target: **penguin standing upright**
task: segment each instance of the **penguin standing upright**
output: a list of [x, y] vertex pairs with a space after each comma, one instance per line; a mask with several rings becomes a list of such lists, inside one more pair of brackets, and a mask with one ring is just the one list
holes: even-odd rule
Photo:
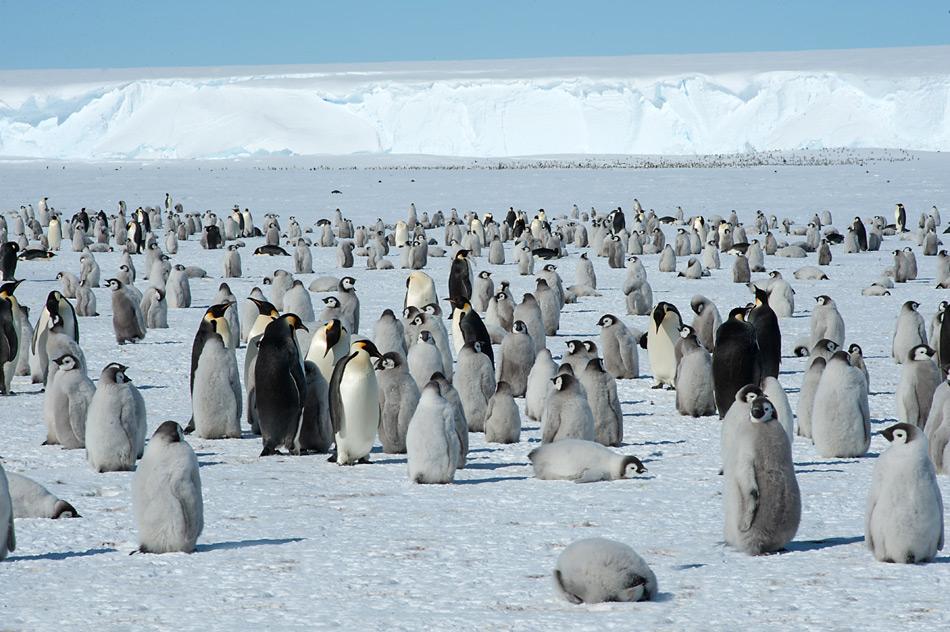
[[141, 457], [144, 450], [147, 423], [145, 403], [141, 395], [126, 374], [127, 367], [117, 363], [110, 363], [102, 371], [87, 412], [85, 439], [87, 458], [93, 469], [98, 472], [117, 471], [129, 471], [133, 469], [137, 458]]
[[716, 333], [722, 322], [718, 309], [712, 301], [701, 295], [696, 295], [691, 300], [690, 304], [692, 311], [696, 314], [691, 325], [694, 330], [699, 341], [710, 353], [714, 350]]
[[473, 286], [473, 272], [468, 257], [470, 250], [460, 249], [456, 254], [452, 262], [449, 275], [448, 286], [450, 299], [459, 303], [470, 302], [472, 298]]
[[134, 343], [144, 339], [146, 335], [145, 321], [139, 304], [130, 296], [122, 282], [115, 278], [107, 280], [107, 285], [112, 291], [111, 299], [113, 314], [113, 328], [118, 344], [123, 345], [128, 342]]
[[192, 350], [191, 389], [193, 410], [191, 423], [199, 437], [207, 439], [240, 438], [241, 434], [240, 424], [242, 405], [240, 377], [234, 352], [228, 345], [232, 335], [225, 314], [231, 303], [215, 304], [207, 310], [195, 339]]
[[14, 281], [20, 248], [17, 242], [10, 241], [0, 244], [0, 280], [5, 282]]
[[315, 363], [328, 385], [331, 378], [335, 364], [349, 353], [351, 339], [349, 333], [344, 327], [339, 319], [332, 319], [313, 333], [306, 356], [306, 360]]
[[488, 356], [494, 369], [494, 354], [492, 349], [491, 338], [483, 321], [468, 301], [459, 301], [450, 298], [454, 310], [453, 315], [453, 337], [461, 337], [453, 341], [458, 354], [465, 344], [480, 342], [479, 348], [480, 352]]
[[16, 546], [13, 506], [7, 478], [2, 464], [0, 464], [0, 561], [6, 559], [8, 553], [15, 550]]
[[409, 373], [403, 356], [399, 352], [391, 351], [382, 355], [376, 364], [381, 416], [379, 427], [379, 437], [385, 453], [399, 454], [406, 452], [406, 435], [409, 424], [420, 398], [420, 391], [415, 381]]
[[476, 341], [465, 345], [459, 352], [458, 363], [455, 374], [454, 385], [459, 394], [470, 432], [483, 432], [488, 406], [488, 401], [494, 393], [495, 385], [495, 375], [489, 357], [481, 351], [482, 343]]
[[554, 386], [545, 403], [541, 421], [542, 427], [542, 443], [549, 443], [568, 438], [581, 439], [591, 441], [595, 440], [595, 424], [592, 411], [582, 386], [571, 374], [558, 374], [551, 380]]
[[358, 335], [360, 322], [360, 302], [355, 289], [355, 284], [356, 280], [352, 277], [347, 276], [340, 279], [338, 298], [342, 315], [341, 319], [345, 327], [348, 322], [347, 331], [352, 335]]
[[336, 454], [330, 459], [341, 465], [350, 465], [360, 462], [368, 462], [371, 449], [375, 440], [380, 419], [378, 384], [371, 358], [380, 358], [381, 354], [370, 340], [359, 340], [352, 343], [349, 355], [340, 360], [335, 366], [329, 386], [330, 396], [330, 414], [335, 436]]
[[651, 369], [653, 373], [655, 382], [653, 388], [661, 388], [665, 386], [671, 389], [675, 387], [676, 364], [675, 355], [675, 346], [682, 323], [680, 313], [674, 305], [666, 302], [659, 302], [653, 310], [647, 335], [647, 347], [650, 358]]
[[[232, 336], [237, 336], [236, 332], [232, 333], [229, 322], [224, 315], [232, 303], [221, 303], [210, 306], [206, 311], [200, 323], [193, 341], [191, 356], [190, 379], [190, 393], [192, 397], [193, 409], [198, 402], [194, 394], [196, 374], [201, 356], [209, 339], [220, 339], [225, 350], [229, 350]], [[230, 415], [232, 411], [228, 405], [224, 410], [213, 412], [209, 409], [203, 408], [203, 412], [216, 417], [220, 414]], [[218, 366], [216, 361], [217, 370], [223, 370], [225, 379], [229, 376], [230, 370], [227, 364]], [[185, 433], [195, 430], [194, 411]], [[205, 377], [214, 377], [217, 371], [208, 369]], [[223, 438], [202, 435], [198, 435], [204, 438]], [[233, 432], [233, 423], [228, 422], [228, 426]], [[216, 403], [221, 403], [220, 398], [215, 397]], [[241, 398], [238, 394], [238, 405], [240, 406]], [[216, 357], [216, 360], [224, 360], [224, 357]], [[238, 429], [239, 427], [240, 414], [238, 414]], [[206, 392], [202, 396], [208, 396], [211, 394]]]
[[67, 354], [52, 359], [58, 368], [53, 378], [49, 381], [44, 396], [44, 416], [48, 425], [53, 427], [56, 440], [64, 449], [79, 449], [85, 447], [85, 437], [87, 413], [96, 389], [95, 385], [86, 373], [86, 368], [74, 354]]
[[517, 405], [514, 401], [512, 390], [507, 382], [499, 381], [496, 386], [495, 391], [488, 403], [485, 424], [485, 441], [491, 443], [500, 443], [507, 444], [520, 442], [521, 418]]
[[295, 454], [301, 454], [298, 437], [307, 388], [305, 375], [295, 335], [296, 330], [308, 330], [295, 314], [285, 314], [268, 324], [260, 340], [254, 369], [256, 396], [256, 410], [263, 443], [261, 457], [277, 454], [278, 448], [282, 447]]
[[754, 285], [755, 297], [754, 308], [749, 312], [748, 321], [755, 330], [760, 360], [761, 376], [778, 377], [781, 358], [781, 333], [778, 318], [769, 303], [769, 293]]
[[441, 396], [437, 382], [429, 382], [422, 390], [418, 405], [410, 421], [406, 437], [407, 460], [410, 480], [416, 483], [433, 484], [443, 484], [452, 482], [459, 462], [461, 448], [455, 428], [455, 411], [453, 406]]
[[[600, 338], [605, 370], [617, 379], [634, 379], [639, 377], [639, 357], [637, 349], [637, 339], [640, 335], [639, 332], [633, 333], [619, 318], [612, 314], [604, 314], [597, 323], [601, 328]], [[585, 363], [580, 369], [587, 368]]]
[[935, 392], [941, 381], [940, 371], [933, 359], [934, 350], [925, 344], [919, 344], [911, 349], [907, 354], [896, 391], [898, 421], [924, 429], [929, 415]]
[[497, 378], [499, 382], [503, 381], [507, 383], [513, 397], [523, 397], [526, 393], [528, 377], [535, 358], [534, 346], [524, 322], [519, 320], [514, 323], [512, 332], [506, 335], [502, 341], [499, 361], [497, 367]]
[[198, 538], [203, 530], [203, 502], [198, 460], [192, 448], [185, 441], [180, 427], [175, 421], [165, 421], [157, 428], [151, 439], [133, 478], [132, 498], [140, 545], [139, 550], [144, 553], [193, 552]]
[[713, 375], [716, 404], [720, 418], [724, 417], [735, 400], [735, 395], [746, 385], [759, 383], [761, 375], [758, 345], [754, 328], [745, 321], [745, 308], [735, 308], [730, 313], [728, 318], [719, 328], [716, 334], [716, 346], [712, 356]]
[[928, 455], [928, 442], [922, 431], [914, 425], [899, 423], [885, 429], [882, 434], [892, 445], [876, 460], [866, 516], [865, 541], [877, 560], [886, 562], [907, 563], [920, 563], [932, 560], [944, 544], [944, 514], [942, 496], [933, 465]]
[[908, 361], [908, 353], [917, 346], [926, 344], [928, 340], [924, 319], [918, 311], [920, 304], [915, 301], [906, 301], [902, 306], [895, 325], [892, 347], [892, 356], [896, 363], [901, 364]]
[[823, 339], [827, 339], [836, 343], [840, 349], [845, 343], [845, 324], [833, 299], [826, 295], [816, 296], [816, 305], [812, 313], [810, 322], [811, 326], [811, 347]]
[[906, 232], [907, 219], [906, 216], [906, 209], [902, 203], [897, 203], [895, 209], [895, 227], [898, 234]]
[[438, 303], [438, 298], [433, 280], [427, 273], [420, 271], [413, 271], [408, 276], [406, 280], [406, 289], [403, 308], [415, 307], [421, 310], [427, 305], [433, 303]]
[[581, 384], [584, 388], [595, 422], [595, 441], [606, 446], [620, 446], [623, 438], [623, 416], [617, 390], [616, 379], [605, 371], [602, 360], [598, 358], [592, 358], [578, 376]]
[[0, 296], [0, 370], [2, 374], [0, 381], [0, 394], [8, 396], [11, 392], [11, 383], [17, 368], [19, 351], [19, 340], [17, 323], [14, 314], [14, 303], [11, 298]]
[[867, 384], [861, 371], [851, 366], [849, 353], [838, 350], [827, 363], [815, 394], [812, 412], [812, 436], [817, 452], [823, 457], [846, 458], [864, 456], [870, 444], [870, 419]]
[[678, 344], [680, 359], [677, 365], [675, 386], [677, 411], [682, 415], [697, 417], [715, 414], [716, 408], [711, 353], [699, 342], [696, 332], [690, 327], [681, 328], [681, 340]]

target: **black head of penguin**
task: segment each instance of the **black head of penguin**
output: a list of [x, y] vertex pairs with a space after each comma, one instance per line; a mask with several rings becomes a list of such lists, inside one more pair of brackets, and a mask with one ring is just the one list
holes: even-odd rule
[[160, 424], [153, 434], [152, 439], [163, 441], [167, 443], [176, 443], [181, 442], [183, 438], [181, 426], [177, 422], [169, 420]]
[[252, 301], [257, 306], [259, 314], [275, 318], [279, 317], [279, 313], [273, 304], [265, 300], [257, 299], [253, 297], [249, 297], [248, 300]]
[[364, 339], [353, 343], [353, 346], [366, 352], [372, 357], [379, 359], [382, 355], [372, 341]]
[[[566, 373], [560, 373], [553, 378], [551, 380], [556, 390], [561, 391], [570, 390], [576, 382], [576, 378], [572, 374], [564, 372]], [[570, 365], [565, 365], [569, 368], [570, 368]]]
[[594, 371], [600, 373], [604, 373], [605, 371], [603, 364], [603, 360], [600, 358], [593, 358], [589, 360], [585, 368], [587, 370]]
[[754, 285], [751, 287], [753, 287], [755, 298], [755, 305], [756, 307], [768, 305], [769, 293], [768, 291], [764, 289]]
[[753, 403], [758, 398], [763, 397], [763, 391], [757, 386], [753, 384], [748, 384], [743, 387], [736, 393], [735, 400], [737, 402]]
[[12, 296], [17, 288], [23, 281], [23, 279], [4, 283], [0, 287], [0, 297], [8, 298]]
[[773, 405], [765, 396], [758, 396], [752, 401], [750, 411], [751, 421], [755, 423], [765, 423], [773, 420], [775, 416], [775, 410]]
[[384, 354], [379, 358], [375, 366], [376, 370], [384, 371], [396, 368], [404, 364], [402, 356], [399, 352], [392, 351]]
[[920, 435], [920, 430], [914, 425], [902, 422], [891, 426], [881, 432], [887, 441], [899, 444], [908, 443], [916, 439]]
[[605, 327], [610, 327], [618, 321], [617, 317], [612, 314], [605, 314], [597, 322], [598, 326]]
[[736, 320], [740, 321], [745, 322], [746, 318], [747, 308], [745, 307], [736, 307], [731, 310], [728, 317], [731, 320]]
[[233, 303], [232, 301], [227, 301], [225, 302], [213, 305], [207, 308], [204, 318], [206, 320], [217, 320], [224, 317], [224, 315], [227, 310]]
[[583, 344], [588, 353], [594, 354], [598, 354], [598, 348], [595, 342], [588, 340], [584, 340]]
[[[338, 319], [331, 319], [324, 327], [326, 342], [326, 348], [324, 356], [328, 355], [329, 351], [339, 342], [342, 337], [343, 331], [342, 322]], [[386, 310], [390, 312], [390, 316], [393, 316], [391, 310]]]
[[309, 331], [298, 316], [292, 313], [288, 313], [274, 319], [265, 329], [263, 338], [270, 339], [293, 336], [294, 332], [297, 330]]
[[113, 383], [120, 384], [133, 382], [125, 373], [128, 367], [119, 363], [113, 362], [106, 366], [101, 373], [100, 380], [109, 383]]
[[839, 350], [835, 352], [831, 357], [830, 361], [833, 362], [837, 361], [839, 362], [843, 362], [850, 366], [851, 362], [850, 356], [847, 352]]
[[666, 302], [659, 302], [655, 307], [652, 314], [653, 321], [657, 330], [661, 327], [663, 322], [668, 314], [675, 314], [677, 318], [681, 320], [680, 314], [677, 308], [673, 304]]

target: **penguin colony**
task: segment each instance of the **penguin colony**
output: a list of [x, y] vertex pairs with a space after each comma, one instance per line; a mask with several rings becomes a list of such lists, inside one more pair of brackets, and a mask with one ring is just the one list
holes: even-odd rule
[[[659, 216], [635, 200], [632, 209], [559, 215], [508, 210], [505, 215], [409, 210], [406, 220], [355, 227], [340, 211], [311, 227], [267, 213], [257, 225], [250, 211], [188, 213], [168, 195], [162, 206], [63, 215], [44, 199], [0, 220], [0, 394], [11, 395], [28, 380], [44, 389], [45, 445], [83, 451], [94, 472], [130, 471], [134, 514], [141, 553], [194, 552], [204, 525], [203, 492], [197, 457], [187, 440], [260, 440], [259, 456], [325, 454], [340, 467], [372, 463], [374, 447], [406, 457], [408, 479], [414, 484], [450, 484], [468, 464], [470, 433], [483, 433], [488, 443], [518, 444], [528, 419], [540, 422], [541, 444], [526, 453], [537, 479], [588, 483], [644, 477], [650, 461], [623, 451], [625, 404], [618, 396], [617, 380], [648, 379], [654, 389], [675, 391], [675, 411], [720, 427], [723, 540], [738, 551], [756, 555], [781, 551], [793, 541], [809, 499], [800, 490], [792, 455], [796, 441], [810, 440], [823, 458], [865, 457], [875, 434], [869, 410], [870, 379], [861, 346], [850, 339], [834, 296], [819, 294], [811, 301], [796, 292], [796, 281], [821, 282], [836, 252], [857, 253], [895, 245], [893, 263], [863, 295], [880, 296], [919, 277], [915, 248], [937, 265], [937, 288], [950, 285], [950, 258], [936, 234], [941, 222], [936, 206], [923, 214], [915, 231], [902, 204], [891, 223], [883, 217], [854, 218], [841, 235], [826, 211], [801, 227], [758, 211], [749, 226], [731, 216]], [[950, 304], [942, 302], [929, 324], [920, 312], [924, 298], [905, 302], [896, 316], [890, 353], [901, 378], [895, 397], [897, 422], [880, 433], [888, 443], [869, 480], [865, 541], [876, 560], [899, 563], [927, 563], [944, 547], [943, 503], [936, 475], [950, 473]], [[134, 349], [100, 368], [86, 363], [79, 319], [98, 319], [101, 300], [111, 304], [111, 327], [117, 347], [149, 341], [149, 331], [168, 328], [169, 309], [186, 311], [195, 329], [189, 369], [190, 419], [157, 422], [134, 379]], [[552, 579], [557, 593], [571, 603], [650, 600], [657, 596], [657, 579], [645, 560], [626, 544], [596, 537], [573, 542], [557, 559]], [[16, 549], [17, 517], [79, 518], [78, 510], [36, 481], [0, 468], [0, 560]], [[364, 257], [370, 270], [393, 270], [390, 248], [398, 250], [406, 288], [402, 305], [388, 305], [373, 324], [362, 321], [358, 280], [335, 269], [315, 269], [311, 248], [336, 248], [339, 269], [353, 268]], [[646, 263], [659, 254], [657, 270], [702, 289], [726, 255], [735, 257], [730, 278], [749, 291], [747, 304], [725, 305], [697, 293], [687, 306], [654, 300]], [[242, 278], [242, 256], [292, 257], [294, 273], [278, 268], [242, 299], [222, 282], [211, 306], [192, 307], [191, 281]], [[18, 301], [17, 289], [30, 283], [30, 261], [51, 259], [66, 248], [81, 253], [79, 270], [58, 272], [60, 287], [32, 310]], [[597, 338], [561, 340], [560, 316], [566, 304], [584, 302], [596, 312], [600, 297], [611, 297], [626, 313], [600, 311]], [[222, 252], [220, 274], [174, 262], [181, 241]], [[803, 383], [794, 412], [784, 391], [782, 367], [792, 352], [805, 359]], [[802, 266], [790, 281], [775, 270], [760, 279], [771, 256], [801, 257], [817, 252], [819, 266]], [[783, 340], [783, 321], [810, 304], [810, 336], [799, 341]], [[599, 288], [595, 264], [627, 269], [621, 288]], [[426, 272], [429, 257], [450, 259], [447, 280]], [[116, 271], [101, 271], [96, 253], [122, 253]], [[534, 276], [529, 292], [516, 293], [505, 275]], [[561, 272], [573, 266], [575, 284], [565, 285]], [[663, 227], [675, 227], [674, 243], [668, 243]]]

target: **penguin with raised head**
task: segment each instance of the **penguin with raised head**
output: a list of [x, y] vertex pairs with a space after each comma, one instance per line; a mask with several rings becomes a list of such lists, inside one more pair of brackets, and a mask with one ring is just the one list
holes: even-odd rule
[[866, 381], [859, 370], [851, 366], [849, 353], [837, 351], [826, 364], [815, 395], [812, 413], [812, 436], [817, 452], [823, 457], [846, 458], [864, 456], [870, 444], [870, 416]]
[[475, 282], [474, 293], [472, 301], [474, 307], [478, 312], [483, 312], [487, 309], [488, 303], [494, 295], [494, 283], [491, 277], [491, 271], [484, 270], [478, 273]]
[[380, 353], [384, 355], [391, 352], [398, 353], [404, 360], [407, 353], [405, 338], [405, 330], [401, 321], [397, 318], [392, 310], [387, 308], [382, 313], [380, 317], [374, 325], [373, 334], [373, 339], [377, 345]]
[[933, 465], [928, 455], [928, 442], [921, 429], [907, 423], [898, 423], [884, 430], [882, 434], [890, 443], [890, 447], [876, 460], [866, 516], [865, 542], [878, 561], [913, 564], [931, 561], [944, 546], [944, 514], [942, 496]]
[[766, 397], [757, 397], [751, 404], [749, 417], [737, 425], [731, 441], [728, 463], [724, 463], [724, 488], [723, 497], [725, 516], [724, 534], [726, 543], [753, 556], [780, 550], [795, 537], [801, 518], [801, 499], [789, 442], [785, 431], [777, 420], [775, 408]]
[[139, 304], [133, 299], [122, 282], [115, 278], [107, 280], [107, 286], [112, 290], [111, 299], [113, 315], [113, 327], [117, 343], [123, 345], [129, 342], [134, 343], [144, 339], [146, 335], [145, 321]]
[[199, 437], [206, 439], [241, 438], [240, 422], [242, 409], [241, 383], [234, 351], [230, 347], [230, 341], [233, 335], [224, 314], [232, 303], [223, 303], [211, 306], [206, 312], [194, 340], [192, 350], [190, 383], [193, 411], [189, 427], [193, 427]]
[[[298, 440], [301, 419], [307, 390], [306, 379], [295, 334], [297, 330], [309, 331], [296, 315], [291, 313], [275, 319], [267, 325], [259, 342], [254, 371], [256, 395], [255, 401], [258, 420], [263, 442], [261, 457], [277, 454], [280, 447], [294, 454], [301, 454], [302, 450]], [[375, 405], [377, 394], [373, 393]]]
[[580, 383], [573, 375], [559, 374], [552, 378], [553, 388], [547, 398], [541, 420], [542, 430], [542, 443], [549, 443], [568, 438], [582, 439], [591, 441], [595, 440], [595, 424], [592, 412], [585, 393]]
[[748, 321], [755, 329], [760, 361], [761, 376], [778, 377], [781, 360], [781, 333], [778, 318], [769, 303], [769, 292], [753, 285], [755, 296], [754, 306], [748, 316]]
[[680, 331], [681, 339], [677, 347], [680, 357], [677, 367], [675, 384], [676, 396], [676, 409], [682, 415], [696, 417], [712, 415], [716, 413], [716, 406], [711, 355], [699, 341], [696, 332], [690, 327], [685, 326]]
[[457, 354], [461, 352], [463, 346], [470, 343], [479, 342], [479, 352], [487, 355], [494, 368], [494, 356], [490, 335], [482, 319], [468, 301], [459, 301], [453, 298], [451, 302], [453, 307], [453, 341]]
[[193, 552], [198, 538], [203, 530], [203, 502], [198, 460], [193, 450], [184, 439], [180, 426], [175, 421], [165, 421], [157, 428], [150, 441], [140, 464], [133, 477], [132, 498], [140, 545], [139, 550], [144, 553]]
[[528, 332], [534, 344], [535, 353], [546, 346], [546, 332], [542, 312], [539, 303], [534, 295], [530, 293], [524, 293], [521, 303], [514, 307], [512, 316], [513, 320], [521, 320], [526, 324]]
[[667, 302], [659, 302], [654, 308], [651, 316], [649, 329], [647, 333], [646, 345], [650, 358], [650, 363], [655, 383], [653, 388], [674, 388], [676, 371], [675, 348], [676, 342], [679, 338], [679, 332], [683, 324], [678, 309], [673, 305]]
[[420, 393], [418, 386], [409, 373], [404, 357], [399, 352], [391, 351], [383, 354], [376, 364], [380, 410], [379, 436], [384, 453], [400, 454], [406, 452], [406, 434], [410, 421], [419, 401]]
[[85, 448], [86, 421], [89, 408], [96, 389], [91, 379], [87, 376], [85, 366], [78, 357], [72, 354], [66, 354], [52, 359], [58, 368], [55, 374], [48, 384], [44, 396], [44, 415], [48, 428], [51, 428], [57, 442], [65, 449], [78, 449]]
[[903, 304], [896, 322], [892, 346], [892, 356], [897, 364], [901, 364], [908, 360], [908, 354], [915, 346], [927, 344], [928, 340], [924, 318], [918, 311], [920, 304], [915, 301], [909, 300]]
[[147, 424], [145, 403], [141, 395], [126, 374], [127, 366], [112, 362], [103, 369], [88, 409], [85, 428], [85, 446], [88, 460], [93, 470], [100, 472], [133, 470], [137, 459], [141, 457], [144, 450]]
[[371, 357], [378, 359], [382, 356], [370, 340], [357, 340], [351, 344], [350, 354], [341, 359], [334, 368], [329, 387], [330, 397], [330, 414], [335, 438], [336, 452], [330, 459], [341, 465], [349, 465], [369, 461], [369, 455], [376, 437], [380, 419], [378, 384]]
[[797, 414], [798, 422], [797, 435], [810, 439], [812, 435], [812, 414], [814, 406], [814, 399], [826, 365], [826, 358], [818, 356], [812, 359], [805, 373], [799, 395]]
[[420, 391], [428, 382], [434, 372], [444, 372], [443, 361], [430, 330], [423, 330], [419, 332], [417, 342], [411, 346], [407, 355], [407, 363], [409, 372]]
[[239, 246], [235, 244], [227, 245], [226, 252], [224, 256], [224, 263], [223, 278], [238, 278], [242, 277], [242, 264], [239, 250]]
[[482, 351], [480, 342], [473, 342], [465, 345], [459, 352], [458, 363], [453, 380], [454, 385], [459, 394], [470, 432], [483, 432], [489, 400], [493, 394], [496, 382], [493, 368], [489, 359]]
[[314, 363], [318, 368], [327, 384], [329, 384], [335, 364], [350, 352], [351, 337], [339, 319], [334, 319], [329, 321], [315, 331], [311, 339], [306, 356], [306, 360]]
[[857, 344], [851, 344], [848, 348], [848, 352], [850, 356], [852, 366], [853, 366], [861, 370], [869, 386], [869, 373], [864, 359], [862, 347]]
[[506, 335], [502, 341], [499, 361], [497, 365], [497, 378], [499, 382], [505, 382], [508, 386], [513, 397], [523, 397], [526, 393], [529, 374], [534, 363], [535, 354], [533, 341], [528, 333], [526, 324], [518, 319], [513, 325], [512, 332]]
[[355, 284], [356, 280], [352, 277], [347, 276], [340, 279], [339, 290], [337, 297], [340, 303], [340, 309], [342, 315], [341, 320], [351, 335], [358, 335], [359, 331], [360, 317], [360, 302], [355, 289]]
[[0, 370], [2, 374], [0, 381], [0, 394], [5, 395], [11, 394], [11, 383], [17, 368], [20, 350], [19, 345], [19, 328], [14, 312], [15, 306], [14, 301], [11, 297], [0, 296]]
[[634, 379], [639, 377], [639, 359], [637, 347], [637, 340], [639, 332], [634, 333], [618, 318], [612, 314], [605, 314], [599, 319], [597, 324], [601, 327], [600, 339], [604, 362], [604, 369], [616, 379]]
[[691, 299], [690, 306], [695, 315], [691, 326], [695, 330], [696, 336], [699, 341], [710, 353], [714, 350], [716, 333], [719, 327], [722, 323], [718, 309], [712, 301], [701, 295], [696, 295]]
[[553, 443], [543, 445], [531, 451], [528, 456], [533, 468], [535, 477], [541, 480], [570, 480], [576, 483], [586, 483], [629, 478], [648, 470], [636, 456], [618, 454], [597, 442], [574, 439], [564, 439]]
[[63, 332], [72, 337], [75, 342], [79, 342], [79, 330], [78, 323], [73, 306], [60, 292], [54, 290], [49, 293], [33, 334], [30, 347], [30, 369], [33, 382], [45, 384], [48, 376], [49, 368], [49, 357], [47, 351], [47, 341], [50, 331], [49, 323], [53, 314], [59, 315], [62, 320]]
[[816, 305], [812, 312], [810, 321], [811, 329], [811, 341], [812, 347], [824, 338], [836, 343], [840, 349], [845, 343], [845, 324], [833, 299], [826, 295], [821, 295], [816, 298]]
[[14, 281], [20, 247], [18, 243], [13, 241], [8, 241], [0, 245], [0, 281], [7, 282]]
[[525, 414], [531, 419], [538, 420], [542, 419], [548, 393], [552, 388], [552, 379], [557, 375], [558, 366], [554, 361], [549, 350], [545, 348], [537, 353], [528, 376], [525, 398]]
[[434, 281], [429, 275], [422, 271], [414, 271], [410, 272], [406, 280], [406, 289], [403, 308], [415, 307], [421, 310], [428, 304], [439, 303]]
[[727, 412], [734, 402], [736, 394], [747, 384], [758, 384], [761, 377], [761, 371], [758, 345], [754, 328], [745, 321], [745, 308], [735, 308], [730, 313], [728, 318], [718, 329], [716, 335], [716, 347], [712, 355], [712, 363], [715, 399], [720, 418], [724, 418]]
[[595, 421], [594, 436], [597, 442], [606, 446], [620, 446], [623, 438], [623, 417], [617, 390], [616, 379], [605, 371], [602, 360], [598, 358], [592, 358], [577, 376], [586, 393], [589, 404]]
[[455, 407], [440, 395], [439, 387], [436, 382], [429, 382], [422, 390], [418, 405], [410, 421], [406, 437], [407, 460], [410, 480], [415, 483], [426, 484], [444, 484], [452, 482], [459, 463], [461, 447], [455, 427]]
[[586, 538], [572, 543], [560, 554], [554, 572], [555, 587], [561, 597], [573, 604], [593, 604], [605, 602], [631, 602], [650, 601], [656, 598], [658, 591], [658, 584], [654, 573], [640, 555], [627, 545], [603, 538]]
[[906, 210], [902, 203], [897, 203], [895, 207], [895, 228], [897, 233], [900, 234], [906, 232], [907, 219], [906, 216]]
[[907, 354], [896, 391], [897, 415], [899, 422], [906, 423], [924, 429], [929, 415], [935, 392], [941, 381], [940, 371], [933, 358], [935, 351], [925, 344], [920, 344], [913, 347]]
[[464, 249], [460, 249], [456, 254], [451, 265], [448, 282], [449, 297], [459, 303], [471, 301], [473, 289], [473, 271], [468, 256], [471, 251]]

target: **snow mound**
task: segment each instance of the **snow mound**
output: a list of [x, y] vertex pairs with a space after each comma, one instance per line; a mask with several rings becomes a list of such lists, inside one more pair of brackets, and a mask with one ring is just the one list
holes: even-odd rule
[[294, 155], [379, 153], [501, 157], [558, 154], [702, 154], [837, 147], [889, 147], [929, 151], [950, 150], [950, 46], [909, 49], [769, 54], [671, 56], [314, 67], [15, 72], [0, 73], [0, 156], [82, 159], [216, 158], [280, 154]]

